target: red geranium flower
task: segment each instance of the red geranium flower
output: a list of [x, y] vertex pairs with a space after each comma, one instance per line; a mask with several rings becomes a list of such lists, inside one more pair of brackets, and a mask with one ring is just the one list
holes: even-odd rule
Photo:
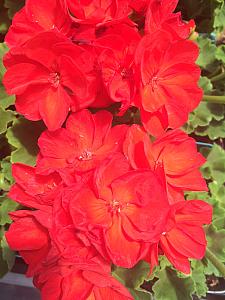
[[129, 7], [129, 0], [122, 0], [118, 1], [114, 0], [92, 0], [88, 1], [82, 0], [65, 0], [72, 18], [76, 22], [82, 24], [103, 25], [101, 24], [116, 22], [120, 22], [126, 19], [128, 20], [128, 16], [131, 11]]
[[208, 204], [199, 200], [191, 200], [175, 203], [171, 208], [167, 221], [166, 230], [161, 235], [160, 242], [150, 247], [150, 252], [146, 260], [150, 261], [151, 268], [158, 264], [158, 245], [161, 248], [168, 259], [176, 269], [186, 274], [190, 274], [190, 265], [189, 258], [198, 259], [204, 258], [207, 241], [206, 241], [204, 229], [202, 228], [203, 224], [210, 224], [212, 219], [212, 207]]
[[28, 276], [32, 276], [41, 266], [41, 264], [48, 254], [50, 249], [51, 245], [50, 237], [47, 228], [51, 228], [51, 218], [47, 212], [35, 211], [31, 211], [22, 210], [15, 212], [9, 214], [11, 218], [14, 222], [10, 227], [9, 231], [5, 234], [7, 241], [9, 245], [12, 250], [18, 251], [25, 261], [29, 266], [27, 273]]
[[43, 119], [49, 130], [54, 130], [61, 127], [66, 118], [70, 108], [74, 111], [88, 106], [95, 98], [94, 78], [89, 74], [92, 70], [93, 66], [91, 59], [92, 57], [90, 53], [68, 41], [60, 34], [53, 32], [45, 32], [28, 41], [23, 47], [12, 48], [10, 52], [6, 54], [4, 61], [7, 71], [3, 81], [8, 93], [17, 95], [16, 104], [17, 111], [24, 115], [31, 120], [38, 120]]
[[39, 0], [38, 2], [34, 0], [27, 0], [24, 8], [17, 12], [13, 19], [12, 24], [5, 38], [5, 42], [10, 48], [13, 47], [18, 46], [24, 43], [29, 39], [33, 37], [37, 34], [43, 31], [54, 30], [59, 31], [67, 36], [69, 33], [71, 28], [72, 22], [66, 10], [64, 5], [57, 0]]
[[91, 263], [87, 260], [86, 264], [80, 265], [72, 264], [68, 261], [64, 261], [62, 260], [56, 265], [43, 268], [41, 272], [34, 278], [34, 284], [41, 290], [42, 298], [44, 300], [75, 300], [73, 299], [86, 300], [132, 300], [133, 298], [125, 287], [115, 279], [99, 265]]
[[137, 97], [135, 103], [141, 110], [142, 116], [142, 120], [149, 131], [154, 135], [160, 135], [166, 128], [177, 128], [184, 124], [187, 120], [189, 112], [197, 107], [202, 97], [202, 90], [198, 87], [198, 82], [200, 75], [200, 69], [195, 63], [199, 51], [197, 45], [191, 41], [180, 40], [178, 41], [174, 40], [169, 33], [160, 31], [154, 34], [145, 36], [140, 43], [136, 53], [136, 63], [138, 68], [140, 68], [140, 97]]
[[38, 171], [44, 174], [55, 171], [66, 174], [65, 172], [69, 174], [73, 173], [78, 174], [95, 169], [100, 164], [104, 158], [117, 151], [121, 151], [126, 132], [128, 127], [125, 125], [119, 125], [112, 128], [112, 115], [106, 111], [100, 111], [95, 114], [91, 114], [88, 110], [83, 110], [71, 115], [68, 119], [66, 125], [66, 129], [62, 128], [54, 132], [45, 131], [39, 139], [40, 155], [37, 164]]
[[94, 43], [100, 53], [98, 57], [98, 62], [101, 72], [100, 76], [101, 76], [106, 89], [112, 101], [117, 102], [121, 102], [122, 104], [121, 110], [124, 111], [131, 105], [131, 101], [133, 101], [136, 93], [136, 85], [134, 73], [134, 56], [135, 50], [141, 38], [137, 30], [133, 27], [121, 24], [108, 29], [104, 35], [97, 39]]
[[[160, 232], [164, 230], [165, 217], [168, 210], [168, 205], [163, 188], [153, 172], [139, 172], [135, 171], [129, 172], [129, 166], [127, 160], [119, 153], [114, 155], [111, 159], [105, 161], [96, 171], [92, 188], [87, 187], [83, 187], [79, 190], [73, 188], [64, 195], [69, 203], [71, 216], [74, 222], [74, 226], [84, 232], [91, 232], [95, 244], [99, 241], [103, 244], [110, 258], [114, 264], [124, 267], [129, 268], [133, 267], [146, 253], [146, 242], [153, 242], [158, 240]], [[99, 231], [95, 229], [99, 229], [103, 235], [98, 235]]]
[[207, 191], [207, 186], [205, 181], [203, 178], [199, 169], [206, 161], [204, 157], [197, 151], [196, 143], [194, 139], [190, 138], [187, 134], [180, 130], [172, 130], [166, 133], [152, 143], [148, 134], [138, 125], [134, 125], [129, 128], [126, 139], [124, 143], [124, 152], [134, 169], [148, 169], [155, 170], [159, 164], [163, 166], [166, 178], [169, 201], [172, 203], [183, 200], [183, 192], [188, 190], [193, 191]]
[[54, 200], [57, 195], [61, 192], [62, 186], [62, 180], [58, 173], [53, 173], [49, 175], [42, 175], [36, 174], [36, 169], [37, 168], [18, 163], [12, 165], [12, 174], [16, 182], [10, 189], [9, 196], [15, 201], [27, 207], [32, 207], [32, 208], [49, 210], [49, 207], [52, 206]]
[[193, 27], [193, 21], [185, 22], [182, 20], [181, 13], [173, 13], [177, 5], [179, 0], [150, 0], [149, 3], [147, 12], [146, 16], [145, 27], [145, 32], [151, 34], [159, 30], [163, 29], [168, 31], [178, 38], [183, 39], [187, 39], [191, 32], [191, 27]]

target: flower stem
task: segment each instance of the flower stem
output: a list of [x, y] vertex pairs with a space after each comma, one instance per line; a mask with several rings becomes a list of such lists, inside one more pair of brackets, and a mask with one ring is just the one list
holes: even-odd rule
[[221, 96], [209, 95], [204, 95], [203, 97], [203, 101], [209, 102], [210, 103], [225, 104], [225, 96]]
[[225, 72], [223, 73], [222, 73], [213, 77], [209, 80], [211, 80], [211, 82], [215, 82], [220, 80], [225, 79]]
[[214, 265], [224, 278], [225, 278], [225, 267], [224, 263], [223, 263], [216, 257], [212, 251], [207, 248], [206, 251], [205, 257]]

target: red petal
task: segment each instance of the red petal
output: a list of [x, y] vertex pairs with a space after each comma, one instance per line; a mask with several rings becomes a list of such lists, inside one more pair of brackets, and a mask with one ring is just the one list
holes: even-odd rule
[[66, 125], [67, 130], [72, 134], [74, 138], [77, 142], [79, 146], [79, 151], [80, 149], [81, 153], [85, 150], [92, 148], [92, 146], [94, 138], [94, 122], [92, 114], [87, 110], [83, 110], [71, 115], [68, 119]]
[[32, 250], [39, 249], [48, 244], [48, 234], [47, 236], [45, 229], [34, 219], [36, 218], [31, 217], [27, 217], [21, 218], [11, 225], [9, 230], [6, 234], [6, 237], [11, 249], [19, 251], [22, 250]]
[[182, 272], [186, 274], [190, 274], [191, 269], [190, 267], [190, 263], [187, 257], [184, 256], [179, 253], [169, 244], [168, 243], [167, 239], [163, 236], [162, 235], [160, 245], [169, 261], [172, 263], [175, 268]]
[[49, 84], [48, 79], [49, 72], [47, 69], [40, 65], [33, 63], [17, 63], [19, 64], [15, 64], [8, 69], [4, 77], [3, 82], [6, 88], [8, 94], [15, 94], [19, 95], [25, 92], [27, 87], [30, 85], [39, 84]]
[[166, 234], [166, 237], [168, 241], [173, 247], [178, 252], [184, 256], [191, 258], [201, 259], [204, 257], [206, 245], [199, 244], [198, 242], [194, 241], [191, 237], [187, 235], [179, 229], [174, 228]]
[[113, 223], [111, 227], [106, 231], [105, 236], [105, 241], [108, 252], [111, 258], [113, 263], [119, 266], [126, 268], [131, 268], [137, 263], [140, 258], [140, 256], [141, 244], [132, 240], [128, 237], [125, 234], [122, 229], [121, 225], [121, 221], [120, 217], [114, 216]]
[[176, 211], [176, 222], [189, 224], [198, 226], [202, 226], [204, 224], [210, 224], [212, 220], [212, 206], [205, 202], [200, 200], [188, 200], [190, 201], [180, 202], [178, 203], [173, 206]]
[[64, 87], [68, 88], [73, 94], [74, 95], [84, 100], [87, 96], [87, 81], [85, 76], [83, 72], [77, 67], [76, 62], [77, 61], [73, 61], [70, 57], [64, 56], [60, 56], [59, 68], [60, 68], [61, 83]]
[[[104, 199], [111, 199], [112, 195], [111, 189], [109, 187], [113, 180], [129, 171], [130, 167], [128, 162], [126, 158], [121, 154], [117, 153], [107, 160], [103, 161], [101, 165], [97, 170], [95, 174], [95, 180], [96, 186], [100, 196]], [[115, 165], [117, 166], [115, 169]]]
[[93, 285], [83, 278], [82, 273], [81, 271], [77, 272], [73, 272], [73, 273], [69, 275], [64, 277], [62, 283], [62, 300], [67, 300], [82, 299], [86, 299], [90, 293], [93, 287]]
[[[86, 188], [81, 188], [81, 190], [77, 192], [76, 191], [76, 196], [73, 197], [70, 201], [70, 212], [75, 226], [79, 226], [83, 223], [90, 224], [94, 226], [99, 226], [106, 227], [110, 226], [111, 222], [111, 216], [108, 210], [107, 204], [104, 200], [96, 198], [95, 194], [90, 189]], [[82, 217], [79, 224], [78, 216], [81, 212], [83, 216], [83, 219]]]
[[70, 98], [66, 91], [60, 86], [56, 89], [54, 88], [50, 88], [47, 92], [44, 98], [40, 103], [40, 107], [39, 107], [42, 118], [49, 130], [53, 131], [61, 127], [65, 120], [69, 111], [70, 102]]

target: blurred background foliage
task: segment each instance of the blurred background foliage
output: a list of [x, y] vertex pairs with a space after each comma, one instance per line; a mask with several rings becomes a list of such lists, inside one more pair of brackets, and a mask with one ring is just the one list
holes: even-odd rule
[[[199, 44], [200, 54], [197, 62], [201, 68], [202, 74], [199, 84], [204, 89], [204, 97], [198, 108], [190, 114], [189, 121], [184, 125], [184, 130], [196, 139], [200, 151], [207, 157], [207, 162], [202, 168], [202, 172], [209, 185], [209, 191], [202, 193], [187, 193], [187, 199], [204, 199], [213, 205], [214, 209], [213, 223], [206, 228], [209, 251], [219, 258], [221, 263], [225, 263], [225, 152], [224, 148], [225, 138], [225, 5], [224, 0], [180, 0], [176, 11], [181, 11], [184, 20], [195, 19], [196, 27], [190, 38]], [[18, 209], [18, 205], [6, 196], [13, 182], [11, 171], [11, 163], [18, 162], [34, 165], [38, 150], [37, 145], [37, 140], [44, 127], [41, 122], [32, 122], [26, 120], [15, 112], [14, 105], [15, 98], [6, 94], [2, 82], [5, 69], [2, 63], [2, 58], [7, 51], [7, 47], [4, 43], [4, 37], [10, 25], [14, 15], [24, 4], [24, 0], [0, 0], [0, 277], [11, 269], [14, 263], [15, 255], [8, 247], [4, 235], [11, 221], [8, 216], [8, 212]], [[113, 267], [113, 275], [127, 286], [136, 300], [150, 300], [153, 293], [156, 300], [192, 300], [194, 295], [201, 297], [206, 295], [208, 289], [207, 280], [210, 276], [221, 276], [220, 272], [213, 262], [207, 255], [202, 261], [192, 261], [192, 272], [191, 276], [185, 276], [173, 269], [169, 263], [164, 257], [160, 257], [160, 264], [149, 277], [149, 268], [146, 263], [141, 262], [131, 270]]]

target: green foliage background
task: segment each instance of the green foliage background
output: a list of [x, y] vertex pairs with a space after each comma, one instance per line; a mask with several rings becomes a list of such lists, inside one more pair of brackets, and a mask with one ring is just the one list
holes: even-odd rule
[[[191, 39], [196, 41], [200, 48], [200, 54], [197, 62], [202, 70], [202, 76], [199, 83], [205, 94], [203, 100], [197, 109], [191, 113], [188, 121], [183, 128], [199, 142], [204, 142], [212, 145], [212, 147], [198, 147], [207, 158], [207, 162], [202, 168], [202, 172], [209, 185], [209, 191], [202, 193], [187, 193], [187, 199], [204, 199], [213, 205], [214, 209], [213, 223], [206, 228], [208, 247], [221, 262], [225, 264], [225, 153], [224, 149], [225, 135], [225, 5], [224, 0], [180, 0], [177, 11], [181, 11], [185, 20], [195, 19], [196, 25], [196, 31], [192, 34]], [[11, 171], [11, 163], [18, 162], [34, 165], [38, 150], [37, 145], [37, 140], [44, 127], [41, 122], [32, 122], [26, 120], [15, 112], [14, 103], [14, 97], [7, 95], [1, 82], [5, 69], [2, 63], [2, 58], [7, 51], [7, 47], [3, 42], [13, 16], [24, 4], [24, 0], [0, 0], [0, 137], [0, 277], [11, 269], [14, 263], [14, 254], [8, 247], [4, 235], [10, 223], [9, 212], [18, 209], [18, 205], [6, 196], [13, 182]], [[191, 300], [195, 294], [199, 297], [205, 296], [207, 291], [206, 276], [213, 274], [217, 276], [221, 276], [219, 271], [206, 256], [202, 261], [192, 261], [192, 272], [190, 276], [185, 276], [175, 270], [165, 258], [161, 256], [159, 265], [150, 277], [147, 263], [141, 262], [131, 270], [113, 267], [112, 274], [129, 289], [136, 300], [154, 299], [159, 300]]]

